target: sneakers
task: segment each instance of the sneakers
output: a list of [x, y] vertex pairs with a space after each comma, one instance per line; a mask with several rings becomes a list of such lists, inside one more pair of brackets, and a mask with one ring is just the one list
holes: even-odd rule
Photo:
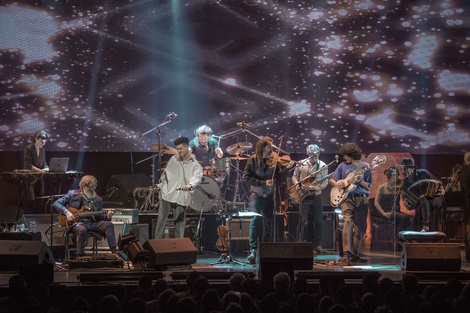
[[254, 249], [250, 251], [250, 253], [247, 258], [247, 263], [250, 264], [255, 264], [256, 262], [256, 249], [255, 251]]
[[314, 251], [318, 253], [319, 254], [326, 254], [326, 250], [320, 245], [317, 245], [319, 246], [315, 247]]
[[337, 263], [337, 265], [344, 266], [349, 266], [350, 264], [350, 259], [351, 253], [349, 251], [345, 251], [342, 256], [340, 260]]

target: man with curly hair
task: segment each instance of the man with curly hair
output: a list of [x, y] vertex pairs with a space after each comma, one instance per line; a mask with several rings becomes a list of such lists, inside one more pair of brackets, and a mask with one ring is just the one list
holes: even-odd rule
[[340, 149], [340, 154], [343, 155], [344, 160], [336, 169], [332, 174], [329, 180], [330, 185], [334, 187], [346, 189], [353, 183], [356, 187], [349, 192], [346, 199], [340, 205], [344, 223], [342, 235], [342, 243], [343, 253], [339, 265], [350, 265], [350, 262], [365, 262], [359, 255], [363, 240], [366, 234], [368, 207], [368, 200], [372, 183], [372, 177], [370, 169], [361, 174], [361, 170], [369, 167], [369, 163], [361, 161], [363, 155], [362, 151], [358, 145], [351, 143], [346, 143]]

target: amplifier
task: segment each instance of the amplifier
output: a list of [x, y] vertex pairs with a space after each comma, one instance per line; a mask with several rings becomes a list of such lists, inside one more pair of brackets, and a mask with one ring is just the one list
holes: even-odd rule
[[[124, 222], [130, 224], [135, 224], [139, 223], [139, 213], [138, 209], [116, 209], [115, 213], [112, 218], [112, 222]], [[112, 209], [104, 209], [107, 210], [114, 210]]]

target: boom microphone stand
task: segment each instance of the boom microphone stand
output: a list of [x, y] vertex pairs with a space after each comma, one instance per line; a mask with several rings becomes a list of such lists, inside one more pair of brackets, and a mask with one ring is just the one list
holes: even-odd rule
[[[158, 168], [159, 169], [155, 170], [155, 159], [153, 155], [152, 158], [152, 187], [150, 191], [151, 193], [152, 206], [154, 204], [155, 196], [155, 187], [156, 183], [159, 179], [160, 175], [162, 159], [162, 151], [159, 151], [158, 154]], [[169, 123], [173, 121], [177, 116], [174, 112], [170, 112], [165, 118], [164, 122], [149, 130], [141, 134], [139, 137], [142, 137], [146, 135], [155, 130], [156, 130], [157, 142], [159, 149], [161, 150], [161, 127], [162, 127]], [[155, 178], [155, 173], [158, 173], [158, 179]], [[144, 160], [140, 161], [141, 162]]]

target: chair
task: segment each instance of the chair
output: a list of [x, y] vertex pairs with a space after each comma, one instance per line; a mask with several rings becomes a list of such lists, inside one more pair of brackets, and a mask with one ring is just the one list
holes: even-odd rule
[[[71, 256], [71, 252], [75, 251], [76, 253], [76, 244], [75, 235], [71, 230], [67, 230], [64, 232], [65, 242], [65, 258], [69, 260]], [[97, 256], [98, 254], [98, 241], [101, 241], [104, 237], [104, 235], [94, 231], [88, 231], [87, 234], [87, 243], [90, 239], [92, 240], [92, 244], [91, 248], [85, 247], [85, 252], [90, 251], [91, 251], [93, 256]]]
[[[372, 224], [371, 230], [372, 234], [371, 245], [371, 251], [374, 247], [374, 243], [378, 249], [380, 239], [380, 235], [385, 235], [387, 239], [389, 250], [393, 252], [393, 244], [395, 236], [396, 229], [394, 221], [391, 221], [381, 215], [376, 208], [374, 204], [375, 198], [370, 198], [368, 202]], [[392, 233], [394, 237], [390, 237]]]
[[[463, 243], [465, 251], [465, 260], [470, 262], [470, 254], [468, 248], [468, 238], [466, 216], [466, 203], [462, 193], [460, 192], [450, 192], [445, 194], [443, 209], [442, 230], [446, 235], [446, 242], [457, 243]], [[458, 231], [460, 226], [460, 234]], [[454, 228], [450, 227], [454, 225]]]

